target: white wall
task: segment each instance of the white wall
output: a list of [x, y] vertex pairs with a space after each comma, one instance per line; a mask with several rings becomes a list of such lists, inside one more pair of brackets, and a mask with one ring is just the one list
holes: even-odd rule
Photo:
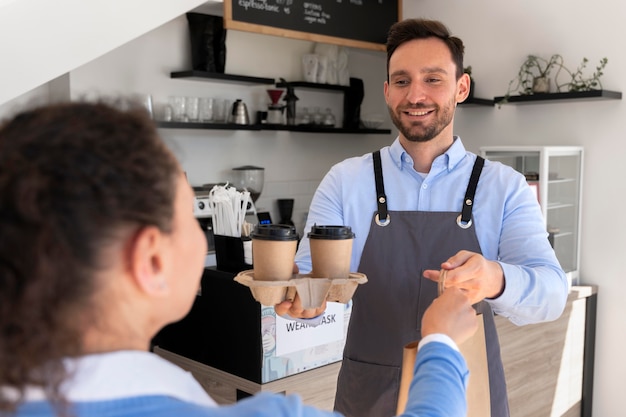
[[[623, 381], [626, 370], [623, 347], [626, 343], [626, 304], [623, 300], [626, 289], [623, 262], [626, 245], [626, 222], [621, 220], [621, 212], [626, 203], [623, 166], [626, 155], [626, 100], [563, 102], [526, 105], [506, 105], [501, 108], [462, 108], [457, 112], [455, 131], [474, 152], [482, 145], [582, 145], [585, 149], [582, 219], [581, 282], [599, 285], [593, 412], [594, 416], [615, 417], [624, 415]], [[418, 2], [404, 1], [404, 17], [426, 17], [441, 20], [466, 43], [466, 64], [472, 65], [477, 97], [491, 98], [504, 95], [509, 81], [516, 76], [518, 68], [529, 53], [547, 57], [555, 53], [562, 54], [567, 66], [574, 70], [584, 56], [590, 60], [588, 66], [592, 71], [601, 58], [608, 57], [608, 64], [601, 79], [604, 89], [626, 92], [623, 74], [626, 70], [626, 54], [623, 48], [626, 30], [623, 20], [626, 10], [624, 2], [609, 0], [598, 0], [592, 3], [562, 0], [544, 1], [536, 0], [514, 1], [482, 0], [462, 1], [423, 0]]]
[[[347, 157], [369, 152], [390, 143], [396, 135], [315, 134], [294, 132], [161, 129], [161, 134], [170, 141], [193, 185], [232, 180], [231, 168], [243, 165], [265, 166], [266, 185], [258, 203], [259, 209], [271, 211], [274, 220], [279, 220], [275, 202], [276, 198], [295, 198], [294, 221], [301, 230], [313, 191], [331, 165]], [[213, 96], [232, 100], [240, 98], [246, 102], [251, 116], [258, 110], [266, 109], [269, 99], [265, 90], [274, 86], [176, 79], [170, 79], [170, 72], [191, 69], [186, 17], [182, 16], [71, 72], [70, 81], [72, 95], [76, 97], [86, 94], [127, 94], [131, 93], [152, 94], [157, 116], [170, 95]], [[290, 81], [302, 80], [300, 59], [302, 54], [310, 51], [313, 46], [312, 42], [228, 30], [226, 73], [278, 79], [282, 77]], [[349, 49], [349, 67], [351, 76], [364, 79], [365, 95], [361, 113], [379, 113], [388, 118], [383, 98], [383, 83], [386, 75], [385, 52]], [[330, 107], [341, 121], [343, 93], [296, 89], [297, 107]], [[387, 120], [386, 127], [392, 127], [391, 122]]]
[[70, 71], [79, 66], [168, 21], [173, 17], [201, 4], [206, 0], [135, 0], [131, 1], [117, 0], [94, 0], [90, 1], [76, 0], [1, 0], [0, 5], [0, 55], [2, 59], [2, 87], [0, 91], [0, 105]]

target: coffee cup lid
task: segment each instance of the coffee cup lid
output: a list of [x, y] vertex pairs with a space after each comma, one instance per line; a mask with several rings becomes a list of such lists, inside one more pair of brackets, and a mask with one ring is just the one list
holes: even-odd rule
[[249, 236], [253, 239], [264, 240], [285, 241], [298, 240], [299, 236], [294, 226], [281, 224], [258, 224]]
[[355, 235], [352, 231], [350, 226], [326, 225], [319, 226], [314, 224], [307, 236], [311, 239], [330, 239], [334, 240], [349, 239], [353, 239]]

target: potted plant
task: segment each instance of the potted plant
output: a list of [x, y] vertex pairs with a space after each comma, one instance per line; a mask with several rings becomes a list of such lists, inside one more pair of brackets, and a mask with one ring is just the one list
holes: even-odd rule
[[[602, 89], [602, 85], [599, 78], [603, 75], [603, 70], [608, 62], [606, 57], [602, 58], [597, 66], [595, 72], [590, 77], [586, 78], [583, 77], [583, 72], [588, 62], [588, 58], [584, 57], [581, 63], [577, 68], [575, 72], [571, 72], [565, 67], [560, 68], [555, 77], [557, 87], [557, 91], [561, 92], [561, 88], [563, 88], [570, 92], [577, 91], [588, 91], [594, 89]], [[561, 69], [565, 71], [570, 77], [567, 82], [560, 84], [559, 85], [558, 80]]]
[[[583, 78], [583, 71], [586, 66], [588, 59], [584, 57], [582, 62], [574, 72], [570, 71], [564, 64], [562, 56], [558, 54], [554, 54], [547, 60], [535, 55], [528, 55], [526, 59], [519, 69], [517, 77], [509, 82], [508, 89], [503, 99], [496, 103], [498, 107], [507, 102], [510, 95], [516, 92], [521, 95], [527, 95], [539, 93], [549, 93], [550, 89], [550, 72], [556, 68], [555, 83], [558, 93], [565, 89], [569, 92], [578, 91], [587, 91], [598, 87], [602, 88], [600, 77], [604, 74], [602, 72], [608, 61], [607, 58], [603, 58], [600, 62], [592, 76], [588, 78]], [[569, 79], [563, 83], [559, 83], [558, 79], [561, 74], [565, 74], [569, 75]]]
[[[509, 91], [513, 91], [518, 90], [521, 94], [548, 93], [550, 89], [550, 80], [549, 76], [552, 69], [555, 67], [561, 68], [563, 64], [563, 58], [559, 54], [554, 54], [547, 60], [535, 55], [528, 55], [526, 59], [519, 69], [517, 79], [510, 82]], [[517, 85], [515, 90], [511, 90], [511, 85], [517, 80]]]

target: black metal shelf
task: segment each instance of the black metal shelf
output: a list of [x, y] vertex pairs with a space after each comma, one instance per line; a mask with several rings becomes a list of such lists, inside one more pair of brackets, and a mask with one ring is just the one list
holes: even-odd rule
[[[553, 93], [547, 93], [509, 96], [506, 102], [501, 104], [528, 104], [534, 102], [562, 100], [594, 100], [617, 99], [622, 99], [622, 93], [608, 90], [590, 90], [588, 91]], [[496, 104], [505, 99], [505, 96], [501, 96], [493, 98]]]
[[276, 87], [279, 88], [295, 87], [302, 88], [321, 90], [332, 90], [344, 92], [348, 91], [350, 87], [341, 85], [329, 84], [315, 83], [303, 81], [296, 81], [292, 82], [280, 82], [276, 83]]
[[278, 125], [258, 124], [242, 125], [230, 123], [215, 123], [193, 122], [176, 122], [158, 121], [156, 123], [158, 128], [177, 129], [193, 129], [216, 130], [235, 130], [264, 131], [286, 131], [312, 133], [353, 134], [391, 134], [391, 129], [372, 129], [364, 128], [354, 129], [330, 127], [313, 125], [297, 125], [293, 126], [287, 125]]
[[[285, 131], [311, 133], [340, 134], [391, 134], [391, 129], [347, 128], [328, 127], [320, 125], [278, 125], [258, 124], [242, 125], [230, 123], [179, 122], [171, 121], [157, 121], [157, 127], [171, 129], [194, 129], [217, 130]], [[189, 79], [206, 81], [210, 80], [258, 84], [274, 84], [278, 88], [294, 87], [318, 90], [328, 90], [344, 93], [349, 90], [349, 86], [315, 83], [303, 81], [287, 82], [280, 82], [276, 83], [274, 79], [227, 74], [206, 72], [194, 70], [174, 72], [170, 74], [171, 78]]]
[[194, 122], [161, 121], [156, 122], [158, 128], [181, 129], [194, 129], [217, 130], [261, 130], [259, 125], [245, 125], [230, 123], [216, 123]]
[[232, 74], [216, 73], [194, 70], [171, 72], [170, 75], [171, 78], [177, 78], [206, 81], [208, 80], [234, 82], [252, 84], [275, 84], [275, 79], [271, 78], [256, 77]]
[[297, 132], [320, 133], [350, 134], [391, 134], [391, 129], [380, 129], [358, 128], [345, 128], [331, 127], [320, 125], [269, 125], [263, 124], [259, 126], [261, 130], [288, 131]]
[[487, 99], [474, 97], [471, 97], [460, 103], [459, 104], [459, 105], [464, 107], [481, 106], [489, 106], [493, 107], [495, 103], [495, 101], [491, 99]]

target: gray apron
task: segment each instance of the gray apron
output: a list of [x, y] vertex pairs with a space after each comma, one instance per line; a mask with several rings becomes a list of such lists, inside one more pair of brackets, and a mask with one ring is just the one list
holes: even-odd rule
[[[350, 417], [386, 417], [395, 415], [401, 372], [403, 348], [409, 342], [421, 339], [421, 319], [425, 310], [437, 296], [437, 284], [423, 277], [423, 271], [427, 269], [439, 270], [441, 263], [462, 249], [481, 253], [471, 216], [474, 195], [484, 160], [478, 156], [471, 176], [461, 212], [388, 211], [384, 191], [380, 152], [374, 152], [374, 167], [376, 182], [378, 211], [374, 216], [360, 261], [359, 272], [367, 275], [368, 283], [359, 287], [355, 293], [341, 369], [338, 378], [335, 409]], [[509, 417], [505, 379], [501, 360], [499, 344], [491, 308], [488, 303], [482, 301], [473, 307], [484, 316], [490, 386], [492, 417]]]

